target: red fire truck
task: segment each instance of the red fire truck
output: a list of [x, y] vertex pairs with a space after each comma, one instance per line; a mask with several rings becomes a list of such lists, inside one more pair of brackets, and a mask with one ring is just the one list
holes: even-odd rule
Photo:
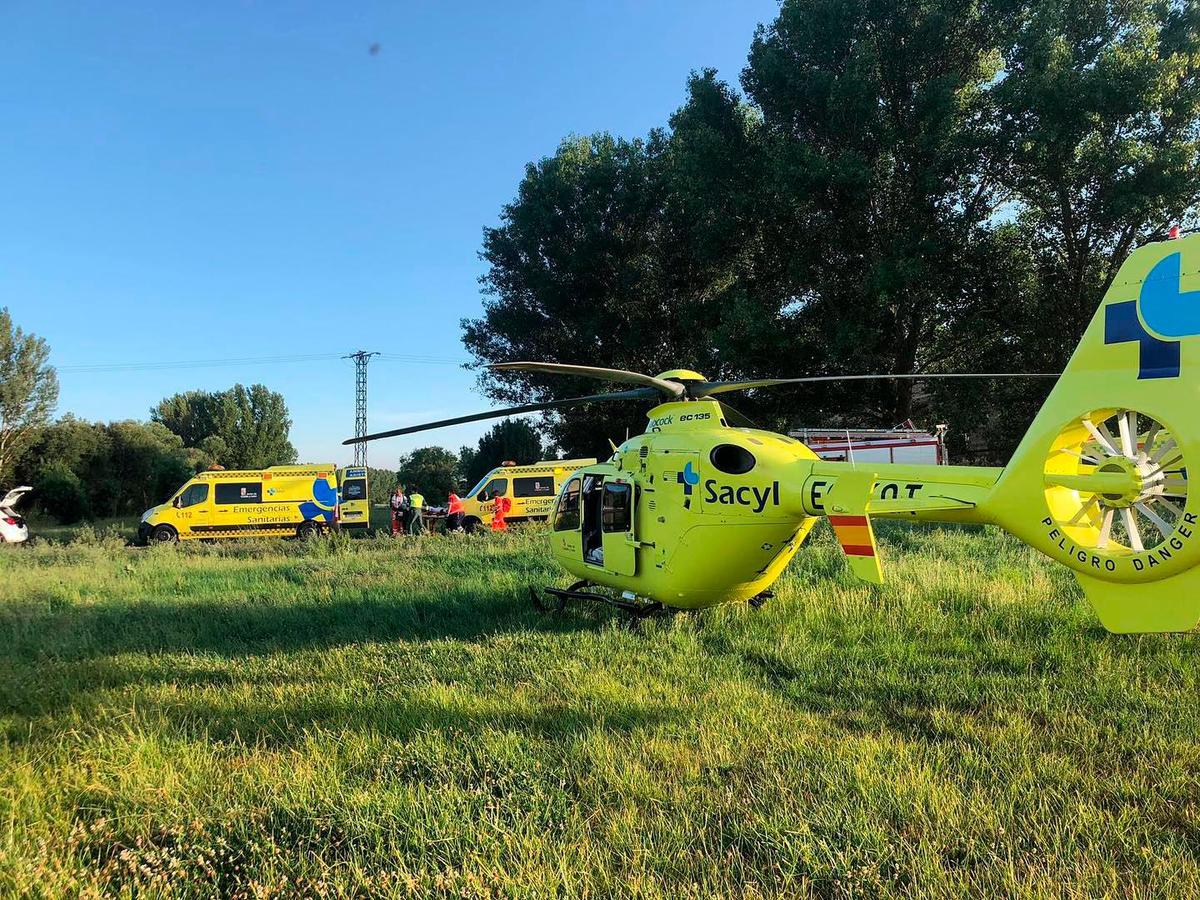
[[802, 428], [790, 431], [789, 435], [803, 442], [820, 458], [832, 461], [934, 464], [941, 465], [949, 464], [944, 442], [947, 425], [937, 425], [932, 433], [918, 429], [910, 420], [892, 429], [864, 429]]

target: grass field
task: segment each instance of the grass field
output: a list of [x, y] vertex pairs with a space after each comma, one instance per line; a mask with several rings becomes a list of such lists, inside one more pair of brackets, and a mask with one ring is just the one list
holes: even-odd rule
[[1200, 895], [1200, 711], [1196, 635], [1124, 637], [1103, 633], [1068, 575], [995, 531], [884, 529], [890, 585], [879, 591], [852, 581], [823, 527], [789, 570], [771, 604], [655, 618], [632, 630], [606, 609], [536, 615], [526, 597], [527, 584], [565, 582], [548, 563], [538, 534], [128, 549], [87, 531], [75, 543], [4, 549], [0, 556], [0, 894], [36, 896], [454, 896], [480, 897], [1041, 896], [1187, 897]]

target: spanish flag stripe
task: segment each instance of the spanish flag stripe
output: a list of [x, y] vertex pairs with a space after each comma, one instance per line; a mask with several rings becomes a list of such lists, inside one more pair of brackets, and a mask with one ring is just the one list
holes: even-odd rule
[[840, 526], [864, 526], [868, 525], [868, 520], [867, 516], [860, 516], [844, 515], [838, 516], [829, 516], [829, 521], [836, 529]]
[[848, 556], [872, 557], [876, 554], [872, 545], [855, 545], [847, 544], [843, 546], [844, 553]]
[[871, 530], [868, 526], [843, 526], [835, 528], [835, 534], [839, 543], [844, 545], [851, 544], [869, 544], [873, 542], [873, 538]]

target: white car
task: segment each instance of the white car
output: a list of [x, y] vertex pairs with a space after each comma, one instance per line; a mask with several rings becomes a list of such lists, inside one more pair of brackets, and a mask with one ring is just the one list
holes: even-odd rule
[[24, 518], [14, 512], [14, 508], [24, 495], [30, 492], [32, 488], [28, 486], [21, 486], [8, 491], [0, 502], [0, 543], [18, 543], [26, 541], [28, 537], [28, 529]]

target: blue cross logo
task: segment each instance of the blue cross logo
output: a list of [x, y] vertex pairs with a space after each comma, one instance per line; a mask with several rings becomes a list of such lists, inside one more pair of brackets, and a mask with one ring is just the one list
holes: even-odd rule
[[700, 479], [698, 473], [694, 471], [693, 466], [690, 460], [681, 472], [677, 473], [675, 480], [683, 486], [685, 496], [691, 496], [694, 485], [698, 484]]
[[1200, 335], [1200, 291], [1182, 292], [1181, 287], [1181, 253], [1177, 252], [1159, 260], [1142, 284], [1139, 299], [1112, 304], [1105, 309], [1105, 344], [1139, 342], [1139, 379], [1174, 378], [1180, 375], [1180, 341], [1161, 340], [1143, 326], [1142, 319], [1156, 334], [1171, 338], [1180, 338]]

